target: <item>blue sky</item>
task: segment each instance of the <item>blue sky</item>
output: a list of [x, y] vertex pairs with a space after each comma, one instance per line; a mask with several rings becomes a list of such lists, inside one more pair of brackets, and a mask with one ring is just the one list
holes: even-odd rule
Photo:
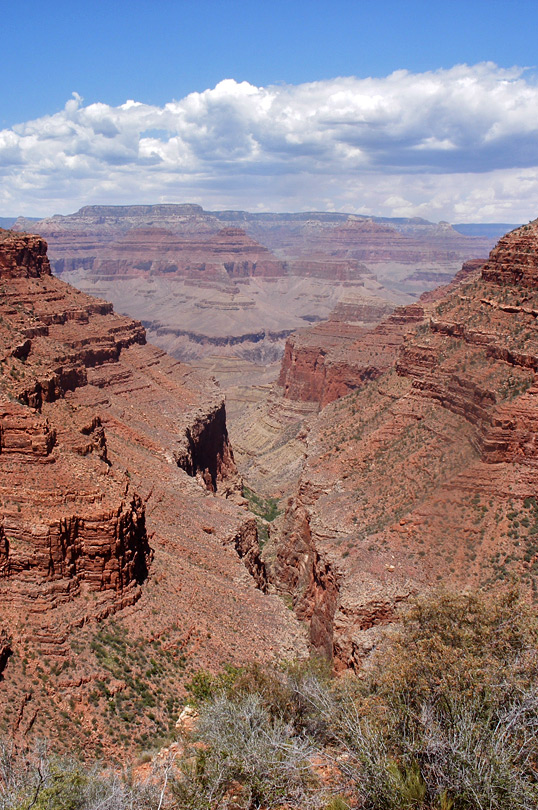
[[447, 2], [346, 0], [273, 1], [203, 0], [32, 2], [23, 1], [2, 8], [2, 55], [7, 76], [0, 88], [0, 215], [66, 213], [88, 203], [199, 201], [207, 208], [226, 207], [265, 210], [302, 210], [322, 207], [376, 214], [417, 215], [454, 221], [522, 221], [538, 215], [538, 99], [536, 88], [538, 4], [537, 0]]

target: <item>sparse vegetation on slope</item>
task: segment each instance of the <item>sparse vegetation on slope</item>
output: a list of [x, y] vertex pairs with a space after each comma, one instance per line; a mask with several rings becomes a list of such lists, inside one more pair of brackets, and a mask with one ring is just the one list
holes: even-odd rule
[[133, 781], [130, 776], [36, 754], [18, 759], [6, 744], [0, 751], [0, 809], [87, 810], [141, 807], [151, 810], [252, 810], [294, 808], [299, 810], [359, 808], [366, 810], [534, 810], [538, 803], [538, 621], [533, 609], [511, 592], [497, 598], [443, 592], [417, 600], [382, 642], [360, 675], [331, 680], [326, 664], [317, 660], [268, 669], [258, 665], [224, 670], [220, 675], [198, 674], [189, 687], [199, 714], [193, 728], [185, 731], [150, 776]]
[[257, 493], [246, 485], [243, 485], [243, 495], [247, 501], [249, 510], [256, 516], [259, 543], [262, 548], [269, 538], [269, 529], [268, 524], [281, 514], [278, 498], [272, 497], [265, 498]]

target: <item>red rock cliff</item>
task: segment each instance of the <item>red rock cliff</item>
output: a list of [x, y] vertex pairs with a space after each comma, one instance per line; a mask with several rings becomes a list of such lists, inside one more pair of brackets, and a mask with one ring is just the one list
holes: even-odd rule
[[[213, 382], [147, 344], [141, 324], [113, 313], [110, 305], [85, 295], [50, 275], [44, 242], [38, 237], [0, 232], [0, 614], [0, 673], [1, 677], [0, 726], [19, 740], [32, 734], [54, 738], [62, 746], [103, 744], [107, 750], [143, 745], [142, 735], [155, 732], [155, 723], [168, 724], [169, 704], [181, 687], [187, 656], [192, 667], [217, 667], [224, 660], [247, 660], [288, 654], [304, 649], [299, 627], [277, 597], [265, 596], [265, 569], [260, 559], [255, 522], [244, 508], [233, 503], [239, 483], [227, 434], [222, 396]], [[149, 652], [160, 659], [159, 682], [151, 717], [138, 709], [139, 695], [132, 687], [134, 670], [145, 679]], [[120, 678], [111, 676], [126, 658], [103, 657], [102, 632], [128, 639], [136, 655]], [[109, 695], [119, 691], [134, 709], [109, 723]], [[98, 624], [114, 614], [103, 632]]]
[[0, 633], [0, 680], [2, 679], [2, 675], [3, 671], [12, 652], [10, 644], [10, 640], [6, 632], [2, 630]]
[[[399, 603], [411, 593], [440, 585], [501, 588], [515, 576], [531, 598], [538, 588], [538, 547], [534, 539], [538, 528], [538, 447], [536, 436], [538, 348], [538, 275], [538, 221], [509, 234], [500, 241], [481, 273], [472, 266], [444, 297], [423, 302], [430, 316], [401, 335], [392, 365], [374, 381], [323, 409], [311, 426], [308, 436], [307, 460], [296, 496], [290, 502], [276, 547], [275, 584], [292, 595], [298, 614], [309, 617], [312, 641], [322, 650], [331, 649], [338, 667], [357, 666], [375, 641], [376, 628], [393, 619]], [[372, 357], [378, 349], [369, 332], [356, 340]], [[389, 322], [398, 312], [378, 327], [390, 333]]]

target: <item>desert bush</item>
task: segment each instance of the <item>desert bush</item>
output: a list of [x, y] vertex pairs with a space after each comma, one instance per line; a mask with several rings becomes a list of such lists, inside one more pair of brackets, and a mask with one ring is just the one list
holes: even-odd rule
[[322, 743], [326, 736], [327, 723], [309, 694], [311, 690], [318, 691], [322, 687], [328, 688], [331, 681], [331, 664], [327, 659], [317, 656], [275, 666], [254, 663], [240, 668], [226, 665], [220, 673], [214, 674], [203, 671], [198, 672], [186, 686], [192, 697], [191, 702], [200, 707], [223, 696], [236, 703], [249, 695], [256, 695], [260, 699], [270, 718], [277, 718], [290, 726], [294, 735], [306, 735]]
[[438, 808], [458, 810], [529, 810], [538, 806], [538, 739], [537, 622], [534, 613], [512, 593], [495, 599], [474, 595], [442, 594], [417, 601], [403, 619], [402, 630], [386, 643], [366, 670], [364, 680], [351, 682], [336, 695], [314, 698], [323, 713], [331, 712], [333, 737], [344, 754], [338, 766], [352, 780], [364, 807], [379, 810], [398, 810], [402, 808]]
[[[190, 792], [189, 805], [184, 791], [180, 805], [198, 810], [215, 810], [232, 795], [236, 807], [275, 807], [286, 798], [289, 805], [309, 807], [314, 798], [308, 759], [313, 750], [329, 764], [331, 789], [355, 796], [356, 806], [370, 810], [402, 810], [412, 808], [447, 810], [530, 810], [538, 807], [538, 623], [532, 608], [511, 592], [494, 599], [482, 595], [441, 593], [417, 600], [403, 616], [399, 631], [392, 630], [358, 677], [330, 681], [326, 667], [315, 661], [277, 668], [248, 667], [214, 680], [210, 698], [203, 704], [198, 740], [203, 745], [193, 755], [179, 790]], [[284, 756], [274, 771], [274, 749]]]
[[162, 774], [155, 774], [147, 781], [134, 781], [129, 773], [106, 770], [99, 764], [87, 765], [72, 758], [50, 757], [45, 744], [39, 743], [34, 750], [23, 755], [16, 754], [12, 744], [2, 741], [0, 745], [0, 810], [156, 810], [163, 807]]
[[278, 716], [271, 716], [260, 695], [249, 693], [236, 700], [221, 694], [202, 708], [193, 746], [181, 766], [181, 775], [172, 784], [172, 792], [183, 810], [211, 810], [230, 807], [252, 810], [259, 808], [296, 807], [305, 810], [316, 807], [322, 799], [312, 768], [310, 757], [314, 750], [305, 737], [296, 737], [291, 726]]

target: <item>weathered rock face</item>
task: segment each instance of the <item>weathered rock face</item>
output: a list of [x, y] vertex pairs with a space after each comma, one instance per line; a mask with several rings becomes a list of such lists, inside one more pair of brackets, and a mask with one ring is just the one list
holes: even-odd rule
[[[68, 304], [62, 311], [58, 306], [62, 297], [55, 280], [51, 277], [44, 240], [32, 236], [2, 234], [0, 241], [0, 282], [3, 286], [0, 350], [3, 366], [2, 391], [0, 395], [0, 454], [3, 542], [0, 551], [0, 594], [14, 607], [50, 608], [80, 591], [83, 582], [93, 591], [111, 591], [121, 599], [145, 579], [150, 552], [145, 528], [144, 511], [139, 498], [106, 473], [106, 441], [98, 416], [67, 437], [64, 424], [57, 429], [41, 411], [44, 404], [65, 397], [66, 393], [86, 384], [88, 367], [118, 358], [122, 349], [144, 338], [140, 326], [111, 315], [111, 307], [103, 309], [111, 324], [98, 335], [90, 326], [82, 338], [79, 324], [89, 324], [91, 314], [104, 313], [101, 307]], [[69, 450], [80, 457], [96, 451], [88, 464], [78, 463], [80, 488], [74, 492], [69, 467]], [[56, 341], [60, 330], [63, 338], [61, 345]]]
[[35, 610], [38, 604], [44, 610], [80, 592], [81, 583], [86, 583], [90, 590], [98, 592], [109, 590], [120, 597], [145, 580], [150, 553], [145, 527], [144, 509], [139, 497], [120, 488], [111, 481], [109, 491], [99, 491], [86, 480], [84, 492], [72, 492], [69, 501], [65, 487], [61, 488], [54, 475], [60, 474], [59, 454], [42, 441], [43, 434], [50, 436], [47, 424], [42, 424], [43, 431], [35, 443], [32, 429], [37, 425], [28, 426], [11, 411], [6, 421], [5, 408], [2, 417], [2, 433], [20, 438], [21, 428], [29, 442], [7, 442], [8, 459], [1, 464], [4, 479], [0, 488], [4, 506], [2, 518], [3, 540], [0, 550], [0, 594], [10, 601], [11, 608], [17, 603], [19, 608]]
[[[240, 484], [229, 443], [222, 395], [214, 382], [146, 343], [142, 324], [114, 313], [110, 304], [95, 300], [50, 275], [44, 242], [37, 237], [0, 232], [0, 614], [0, 670], [1, 682], [0, 730], [17, 738], [33, 734], [55, 737], [59, 746], [103, 744], [106, 749], [141, 745], [155, 723], [163, 730], [188, 666], [215, 667], [226, 661], [291, 655], [305, 649], [299, 625], [276, 596], [266, 596], [266, 572], [260, 557], [255, 522], [241, 503]], [[157, 652], [161, 657], [159, 694], [152, 699], [152, 719], [139, 712], [133, 672], [142, 680]], [[110, 635], [131, 641], [133, 658], [115, 657], [103, 651]], [[110, 695], [120, 692], [130, 709], [112, 723], [105, 719]], [[108, 620], [106, 632], [96, 622]]]
[[47, 247], [45, 242], [37, 237], [29, 237], [24, 234], [15, 235], [11, 232], [0, 229], [0, 244], [1, 248], [0, 259], [0, 278], [33, 278], [51, 274], [50, 266], [47, 256]]
[[[202, 233], [199, 239], [181, 237], [162, 228], [146, 227], [131, 230], [119, 240], [103, 247], [93, 262], [90, 277], [102, 280], [164, 274], [168, 277], [184, 277], [203, 282], [212, 280], [224, 282], [231, 280], [258, 277], [278, 278], [286, 274], [285, 264], [277, 259], [270, 251], [250, 238], [241, 228], [224, 228], [213, 234]], [[60, 259], [55, 266], [56, 271], [77, 270], [77, 258]]]
[[[306, 459], [298, 491], [288, 506], [276, 544], [273, 574], [277, 587], [292, 594], [297, 613], [310, 618], [312, 640], [322, 650], [332, 649], [337, 667], [357, 666], [375, 641], [376, 628], [392, 620], [399, 603], [415, 592], [440, 585], [502, 588], [514, 575], [532, 598], [538, 590], [538, 505], [537, 389], [535, 373], [538, 368], [537, 289], [533, 251], [538, 251], [537, 222], [504, 236], [481, 272], [469, 265], [444, 297], [423, 296], [423, 321], [400, 336], [395, 363], [372, 382], [325, 407], [311, 423], [305, 442]], [[355, 342], [374, 353], [368, 332]], [[387, 333], [397, 311], [380, 325]]]
[[[204, 365], [211, 362], [221, 384], [227, 385], [227, 376], [219, 370], [231, 358], [243, 362], [243, 375], [252, 386], [264, 381], [267, 363], [279, 363], [288, 334], [324, 319], [350, 291], [382, 298], [391, 305], [409, 304], [417, 294], [431, 287], [434, 276], [449, 280], [467, 258], [486, 255], [494, 240], [461, 235], [445, 223], [437, 225], [421, 220], [387, 220], [331, 213], [267, 214], [227, 211], [208, 212], [195, 205], [160, 205], [152, 206], [88, 206], [69, 216], [58, 216], [30, 225], [49, 240], [53, 271], [82, 290], [114, 302], [117, 309], [143, 321], [150, 340], [179, 359]], [[222, 363], [213, 363], [213, 357], [225, 358]]]
[[[424, 319], [424, 311], [421, 305], [411, 305], [398, 308], [377, 326], [368, 328], [369, 323], [374, 322], [391, 308], [374, 306], [370, 317], [365, 302], [358, 313], [351, 305], [339, 304], [328, 322], [318, 324], [310, 329], [295, 334], [287, 340], [278, 383], [283, 389], [283, 396], [288, 399], [313, 402], [322, 407], [375, 379], [393, 365], [399, 348], [406, 334]], [[359, 314], [362, 318], [352, 321], [346, 320]]]
[[274, 579], [281, 591], [292, 596], [294, 609], [299, 619], [308, 622], [310, 630], [310, 640], [314, 648], [328, 657], [332, 657], [334, 644], [333, 621], [338, 600], [339, 584], [339, 574], [337, 568], [319, 555], [312, 538], [308, 512], [302, 499], [299, 498], [292, 502], [285, 515], [282, 530], [283, 542], [279, 545], [273, 571]]

